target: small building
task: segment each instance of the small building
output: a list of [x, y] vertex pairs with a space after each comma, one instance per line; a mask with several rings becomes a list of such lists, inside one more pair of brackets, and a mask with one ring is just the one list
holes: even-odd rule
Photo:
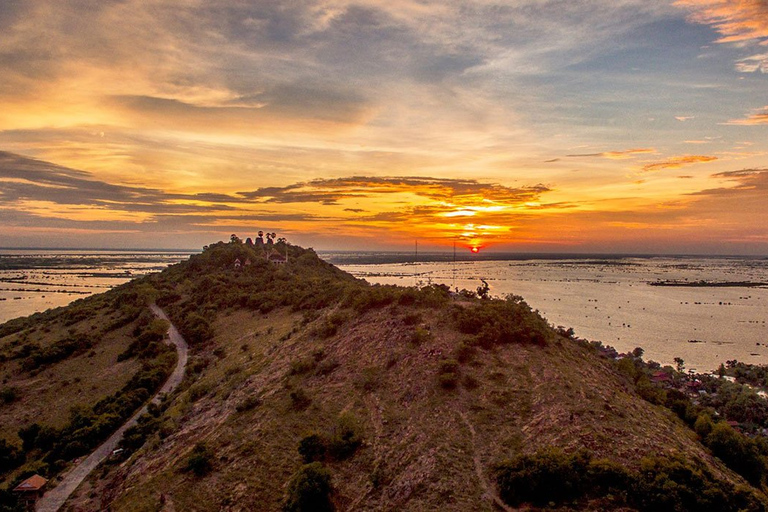
[[240, 259], [238, 258], [237, 258], [234, 263], [234, 268], [237, 269], [241, 268], [242, 264]]
[[275, 251], [275, 252], [270, 253], [267, 259], [270, 262], [278, 265], [287, 263], [287, 258], [284, 256], [280, 254]]
[[18, 502], [31, 510], [34, 509], [34, 506], [38, 499], [42, 497], [44, 493], [44, 489], [48, 480], [37, 474], [36, 474], [23, 481], [11, 491], [18, 497]]
[[660, 370], [653, 373], [650, 378], [651, 382], [658, 384], [665, 384], [672, 383], [673, 380], [671, 375], [668, 373]]

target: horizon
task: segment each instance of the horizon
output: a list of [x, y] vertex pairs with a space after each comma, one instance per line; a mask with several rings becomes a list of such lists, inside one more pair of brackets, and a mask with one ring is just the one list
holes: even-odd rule
[[[685, 253], [621, 253], [599, 252], [535, 252], [529, 251], [487, 250], [473, 252], [466, 249], [455, 253], [456, 261], [493, 261], [492, 257], [498, 257], [501, 261], [519, 259], [581, 259], [596, 258], [613, 259], [636, 258], [693, 258], [716, 259], [721, 258], [764, 259], [768, 258], [768, 254], [707, 254]], [[152, 248], [66, 247], [0, 247], [0, 257], [11, 255], [3, 253], [12, 251], [27, 252], [42, 251], [47, 252], [87, 252], [97, 255], [101, 252], [138, 253], [179, 253], [198, 254], [202, 252], [204, 248]], [[307, 247], [306, 249], [314, 250], [318, 255], [364, 256], [392, 256], [417, 258], [428, 257], [452, 258], [455, 254], [451, 249], [419, 251], [417, 256], [413, 250], [378, 250], [326, 249]], [[222, 242], [226, 242], [221, 240], [206, 245]], [[416, 258], [415, 262], [421, 262]]]
[[0, 230], [5, 244], [21, 247], [100, 247], [175, 250], [177, 246], [198, 247], [238, 232], [268, 230], [302, 246], [350, 250], [407, 251], [415, 238], [426, 247], [451, 251], [451, 244], [483, 252], [768, 256], [768, 102], [764, 94], [768, 77], [768, 6], [763, 2], [592, 0], [571, 4], [548, 0], [453, 2], [410, 0], [314, 0], [294, 5], [261, 0], [235, 6], [224, 0], [195, 4], [176, 0], [75, 3], [33, 0], [0, 3], [0, 50], [5, 78], [0, 87]]

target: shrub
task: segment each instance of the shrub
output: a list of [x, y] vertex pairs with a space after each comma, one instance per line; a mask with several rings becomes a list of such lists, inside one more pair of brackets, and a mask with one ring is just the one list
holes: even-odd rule
[[283, 508], [284, 512], [331, 512], [336, 510], [331, 501], [332, 488], [330, 472], [319, 462], [312, 462], [301, 467], [297, 473], [293, 476], [288, 485], [287, 498]]
[[256, 395], [250, 395], [236, 405], [236, 412], [244, 412], [255, 408], [261, 405], [261, 401]]
[[439, 362], [438, 381], [441, 387], [445, 389], [451, 389], [455, 388], [459, 380], [460, 374], [460, 369], [458, 361], [451, 359], [445, 359]]
[[325, 459], [327, 450], [326, 441], [324, 437], [317, 433], [313, 433], [306, 436], [301, 440], [298, 447], [298, 451], [305, 463], [309, 463], [317, 461], [321, 461]]
[[431, 340], [432, 335], [429, 329], [420, 326], [416, 328], [413, 332], [411, 336], [411, 343], [418, 346]]
[[0, 391], [0, 399], [4, 404], [9, 404], [15, 401], [20, 397], [20, 393], [17, 387], [9, 386], [5, 386]]
[[328, 452], [329, 456], [336, 460], [343, 460], [353, 455], [362, 443], [361, 429], [358, 420], [352, 414], [346, 413], [340, 416], [332, 429], [331, 434], [328, 440]]
[[291, 391], [289, 395], [291, 401], [291, 405], [294, 410], [302, 410], [308, 407], [311, 403], [311, 399], [307, 393], [305, 392], [303, 388], [298, 388], [298, 389]]
[[184, 468], [185, 471], [193, 473], [196, 477], [202, 477], [210, 473], [213, 468], [212, 459], [213, 461], [213, 453], [204, 443], [198, 443], [193, 449], [186, 461]]
[[334, 359], [329, 359], [323, 361], [319, 363], [315, 371], [315, 375], [322, 376], [328, 375], [337, 369], [340, 365], [340, 363]]
[[[550, 504], [573, 503], [593, 499], [600, 499], [603, 505], [611, 503], [610, 509], [624, 506], [644, 512], [700, 510], [715, 510], [725, 512], [748, 510], [765, 510], [765, 505], [752, 490], [736, 487], [719, 479], [700, 464], [694, 464], [680, 457], [647, 457], [641, 460], [641, 471], [632, 471], [610, 461], [592, 459], [588, 452], [583, 451], [568, 455], [557, 449], [547, 449], [532, 455], [521, 456], [496, 466], [496, 479], [500, 495], [505, 502], [514, 506], [526, 503], [542, 506]], [[585, 506], [575, 506], [576, 510], [590, 508]]]
[[503, 300], [494, 299], [483, 301], [472, 307], [455, 307], [454, 312], [454, 317], [460, 332], [474, 335], [478, 344], [485, 348], [489, 348], [495, 345], [507, 343], [527, 343], [541, 345], [546, 345], [549, 329], [548, 325], [538, 314], [534, 313], [526, 303], [518, 298], [513, 297]]
[[23, 463], [25, 458], [23, 453], [16, 446], [9, 443], [4, 439], [0, 437], [0, 475], [5, 473], [17, 467]]
[[308, 373], [315, 369], [317, 363], [314, 358], [308, 358], [304, 359], [291, 361], [290, 366], [289, 375], [299, 375]]

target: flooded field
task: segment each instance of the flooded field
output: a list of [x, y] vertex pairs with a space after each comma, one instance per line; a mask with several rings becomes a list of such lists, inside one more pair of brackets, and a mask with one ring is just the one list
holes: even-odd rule
[[492, 261], [452, 261], [411, 263], [342, 264], [341, 268], [371, 282], [407, 285], [419, 283], [442, 283], [454, 288], [475, 290], [483, 279], [489, 283], [492, 296], [520, 295], [554, 325], [573, 327], [578, 336], [611, 345], [621, 352], [643, 346], [647, 358], [668, 364], [676, 357], [683, 357], [686, 368], [707, 371], [730, 359], [768, 365], [768, 260], [736, 258], [621, 258], [587, 259]]
[[[768, 260], [749, 258], [632, 258], [606, 257], [534, 258], [517, 255], [508, 260], [478, 259], [453, 262], [451, 257], [444, 255], [431, 257], [434, 261], [409, 262], [409, 255], [363, 255], [351, 253], [320, 253], [327, 259], [356, 276], [371, 282], [404, 285], [439, 283], [455, 288], [475, 290], [485, 279], [493, 296], [520, 295], [554, 325], [573, 327], [579, 337], [601, 341], [623, 352], [642, 346], [648, 358], [667, 364], [682, 356], [688, 368], [707, 371], [730, 359], [768, 365]], [[163, 270], [169, 265], [188, 258], [191, 252], [89, 251], [7, 251], [0, 251], [0, 322], [63, 305], [94, 293], [99, 293], [139, 276]]]
[[23, 316], [68, 304], [76, 299], [103, 292], [137, 277], [162, 270], [169, 265], [188, 258], [190, 253], [176, 252], [104, 251], [60, 251], [4, 250], [0, 252], [0, 323], [16, 317]]

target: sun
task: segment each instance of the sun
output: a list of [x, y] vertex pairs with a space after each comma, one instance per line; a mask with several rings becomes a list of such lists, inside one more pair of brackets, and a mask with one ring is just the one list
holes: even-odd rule
[[474, 246], [470, 249], [472, 253], [479, 253], [480, 249], [478, 246]]

